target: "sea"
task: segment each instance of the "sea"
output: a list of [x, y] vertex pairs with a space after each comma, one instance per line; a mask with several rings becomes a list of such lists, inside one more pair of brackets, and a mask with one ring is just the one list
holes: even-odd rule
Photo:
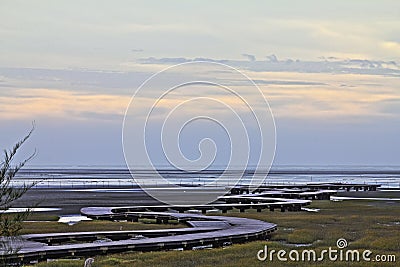
[[[137, 169], [131, 170], [124, 166], [30, 166], [27, 168], [21, 169], [13, 180], [13, 184], [17, 185], [35, 183], [35, 188], [102, 188], [139, 187], [134, 178], [140, 177], [141, 182], [145, 181], [146, 185], [161, 186], [160, 179], [156, 179], [156, 175], [160, 175], [169, 183], [187, 186], [200, 186], [212, 183], [216, 186], [248, 185], [254, 176], [255, 168], [250, 167], [245, 170], [231, 170], [227, 171], [222, 169], [208, 169], [198, 172], [178, 170], [166, 167], [161, 167], [156, 170]], [[265, 185], [288, 185], [318, 183], [380, 184], [382, 188], [388, 188], [400, 189], [400, 166], [286, 166], [272, 166], [270, 170], [261, 170]], [[225, 179], [220, 179], [223, 173]]]

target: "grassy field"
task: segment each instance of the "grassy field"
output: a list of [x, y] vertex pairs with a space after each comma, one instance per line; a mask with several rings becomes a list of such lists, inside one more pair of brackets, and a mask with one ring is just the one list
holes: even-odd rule
[[[289, 266], [398, 266], [400, 259], [400, 203], [381, 201], [345, 201], [341, 202], [319, 201], [314, 201], [310, 207], [322, 209], [319, 213], [299, 212], [288, 212], [284, 213], [264, 211], [260, 213], [252, 211], [244, 213], [232, 212], [227, 215], [259, 219], [278, 224], [278, 231], [267, 241], [260, 241], [243, 244], [236, 244], [228, 247], [208, 250], [151, 252], [145, 253], [133, 252], [95, 257], [95, 262], [93, 266], [160, 266], [164, 267], [173, 266]], [[312, 249], [320, 251], [329, 247], [336, 248], [336, 241], [340, 238], [345, 238], [349, 244], [348, 249], [360, 249], [361, 252], [367, 249], [373, 252], [372, 259], [378, 254], [395, 255], [398, 263], [378, 262], [332, 262], [326, 260], [322, 262], [279, 262], [276, 257], [273, 262], [267, 261], [262, 262], [257, 260], [256, 253], [267, 245], [269, 250], [273, 249], [277, 250], [283, 249], [288, 252], [293, 249], [300, 251], [307, 249]], [[51, 263], [41, 263], [35, 266], [83, 266], [83, 260], [59, 260]], [[76, 229], [103, 228], [102, 223], [106, 223], [107, 227], [114, 227], [111, 222], [94, 222], [77, 223]], [[148, 227], [171, 227], [171, 225], [144, 225]], [[294, 244], [310, 244], [306, 247], [295, 247]], [[137, 223], [131, 227], [143, 227], [143, 224]], [[24, 230], [35, 232], [32, 226]], [[57, 232], [63, 227], [69, 226], [57, 226]], [[115, 223], [117, 228], [119, 229], [119, 223]], [[51, 225], [51, 231], [55, 230]]]
[[58, 216], [41, 214], [32, 214], [27, 222], [24, 222], [23, 227], [20, 234], [54, 233], [67, 232], [96, 231], [108, 231], [131, 230], [144, 230], [159, 229], [182, 228], [187, 226], [176, 221], [170, 220], [168, 224], [155, 224], [154, 220], [143, 219], [138, 222], [116, 222], [103, 220], [83, 221], [73, 225], [57, 222], [58, 220]]

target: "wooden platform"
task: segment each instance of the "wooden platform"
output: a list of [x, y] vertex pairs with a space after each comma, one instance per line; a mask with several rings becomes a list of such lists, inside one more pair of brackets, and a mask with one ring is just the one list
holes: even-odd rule
[[[303, 207], [309, 205], [313, 199], [328, 199], [339, 190], [376, 190], [379, 185], [350, 184], [308, 184], [302, 185], [264, 186], [254, 189], [247, 186], [242, 186], [233, 188], [230, 195], [220, 197], [217, 202], [205, 205], [142, 205], [118, 207], [88, 207], [80, 209], [82, 214], [94, 219], [116, 220], [137, 221], [142, 218], [154, 219], [158, 223], [166, 223], [170, 220], [175, 220], [187, 224], [188, 228], [157, 230], [129, 231], [85, 232], [23, 235], [17, 240], [13, 240], [2, 237], [0, 241], [18, 250], [16, 254], [8, 257], [11, 261], [20, 263], [72, 256], [81, 256], [85, 257], [102, 254], [130, 251], [149, 251], [179, 249], [191, 249], [204, 246], [220, 247], [225, 244], [240, 243], [253, 240], [264, 239], [278, 228], [275, 224], [252, 219], [222, 216], [208, 216], [202, 215], [212, 210], [219, 210], [225, 213], [229, 210], [236, 209], [242, 212], [248, 209], [254, 209], [260, 212], [264, 209], [286, 211], [300, 211]], [[199, 211], [203, 214], [184, 213], [190, 211]]]
[[253, 188], [248, 186], [238, 186], [234, 187], [230, 190], [231, 194], [256, 193], [260, 193], [266, 191], [287, 189], [310, 190], [343, 190], [348, 191], [353, 190], [357, 191], [361, 190], [368, 191], [375, 191], [382, 185], [374, 184], [359, 184], [337, 183], [309, 183], [307, 184], [295, 184], [273, 185], [264, 185], [257, 188]]
[[[3, 238], [3, 242], [9, 242], [18, 252], [14, 255], [8, 257], [11, 262], [28, 263], [32, 261], [42, 261], [48, 259], [72, 256], [82, 256], [86, 257], [100, 254], [130, 251], [149, 251], [179, 249], [192, 249], [199, 246], [206, 246], [219, 247], [225, 244], [240, 243], [253, 240], [264, 239], [278, 227], [274, 224], [252, 219], [221, 216], [206, 216], [199, 214], [164, 212], [136, 212], [128, 211], [124, 212], [125, 208], [93, 207], [82, 209], [82, 214], [92, 218], [99, 218], [136, 220], [136, 218], [152, 218], [160, 221], [173, 219], [188, 224], [189, 228], [158, 230], [128, 231], [88, 232], [43, 234], [22, 235], [19, 240], [13, 241]], [[67, 244], [73, 240], [75, 244]], [[76, 245], [76, 241], [83, 242]]]

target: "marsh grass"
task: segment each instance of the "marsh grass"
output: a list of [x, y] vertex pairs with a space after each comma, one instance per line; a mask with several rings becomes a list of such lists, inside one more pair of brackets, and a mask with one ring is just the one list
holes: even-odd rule
[[[314, 201], [310, 207], [322, 209], [319, 213], [296, 212], [274, 212], [264, 211], [260, 213], [253, 211], [242, 213], [235, 211], [230, 212], [226, 216], [233, 216], [253, 218], [275, 223], [278, 225], [278, 231], [267, 241], [259, 241], [208, 250], [151, 252], [144, 253], [134, 252], [100, 256], [95, 257], [95, 266], [158, 266], [162, 267], [175, 266], [262, 266], [382, 266], [397, 266], [400, 259], [400, 225], [396, 222], [400, 222], [400, 205], [391, 203], [368, 201], [345, 201], [341, 202], [319, 201]], [[372, 250], [374, 254], [395, 254], [397, 263], [384, 263], [362, 262], [354, 263], [324, 261], [315, 263], [307, 262], [259, 262], [255, 254], [267, 244], [269, 249], [301, 250], [305, 248], [294, 248], [291, 244], [301, 244], [312, 243], [310, 248], [320, 251], [329, 247], [336, 247], [337, 238], [345, 238], [349, 243], [349, 249], [367, 249]], [[83, 266], [83, 261], [60, 261], [49, 263], [41, 263], [37, 266]], [[79, 227], [83, 228], [96, 225], [102, 222], [85, 222]], [[171, 225], [157, 225], [157, 227], [167, 227]]]
[[[132, 222], [120, 221], [116, 222], [112, 221], [103, 221], [99, 220], [87, 221], [83, 221], [73, 225], [69, 225], [64, 223], [57, 223], [58, 217], [50, 216], [48, 217], [44, 216], [39, 217], [32, 217], [31, 220], [23, 223], [23, 228], [20, 233], [23, 234], [54, 233], [65, 232], [97, 231], [108, 231], [131, 230], [143, 230], [162, 229], [179, 228], [188, 227], [184, 224], [179, 223], [176, 221], [172, 221], [167, 224], [155, 224], [155, 221], [152, 222], [148, 220], [136, 222]], [[43, 219], [38, 221], [38, 218]]]

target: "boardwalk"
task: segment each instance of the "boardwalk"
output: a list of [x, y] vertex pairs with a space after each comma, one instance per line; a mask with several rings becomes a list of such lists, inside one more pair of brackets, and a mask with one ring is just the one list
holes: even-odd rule
[[[71, 256], [86, 256], [128, 251], [148, 251], [178, 249], [191, 249], [198, 246], [208, 246], [217, 247], [225, 244], [240, 243], [253, 240], [264, 239], [278, 227], [274, 224], [252, 219], [221, 216], [206, 216], [199, 214], [195, 214], [164, 212], [132, 212], [116, 213], [113, 208], [99, 207], [83, 208], [81, 213], [93, 218], [100, 217], [110, 219], [123, 216], [124, 218], [134, 220], [139, 217], [157, 219], [161, 221], [173, 219], [188, 224], [188, 228], [159, 230], [125, 231], [93, 232], [42, 234], [23, 235], [18, 242], [13, 244], [18, 250], [17, 254], [10, 257], [14, 262], [27, 263], [32, 261]], [[83, 242], [76, 244], [63, 244], [73, 240]], [[100, 238], [108, 238], [106, 242], [95, 242]]]
[[[255, 190], [245, 186], [232, 188], [230, 195], [223, 196], [215, 203], [204, 205], [142, 205], [119, 207], [88, 207], [80, 209], [82, 214], [94, 219], [137, 221], [144, 218], [153, 219], [158, 223], [166, 223], [170, 220], [176, 220], [187, 225], [187, 228], [158, 230], [85, 232], [23, 235], [17, 240], [12, 240], [2, 237], [1, 241], [18, 251], [15, 255], [9, 256], [10, 260], [20, 263], [72, 256], [86, 256], [129, 251], [151, 251], [177, 249], [190, 249], [207, 246], [216, 247], [234, 243], [241, 243], [253, 240], [264, 239], [278, 228], [275, 224], [252, 219], [222, 216], [204, 216], [208, 210], [219, 210], [225, 213], [229, 210], [236, 209], [242, 212], [248, 209], [254, 209], [260, 212], [264, 209], [286, 211], [299, 211], [305, 206], [310, 204], [312, 199], [329, 199], [331, 195], [335, 195], [338, 189], [345, 190], [375, 190], [379, 185], [334, 184], [307, 185], [281, 188], [271, 187], [261, 187]], [[199, 211], [204, 214], [184, 213], [189, 211]]]
[[336, 183], [309, 183], [307, 184], [295, 184], [273, 185], [263, 185], [259, 187], [254, 188], [247, 186], [237, 186], [231, 189], [231, 194], [236, 194], [251, 193], [249, 192], [256, 193], [260, 193], [265, 191], [276, 190], [285, 190], [289, 189], [306, 190], [344, 190], [348, 191], [353, 190], [357, 191], [361, 190], [368, 191], [375, 191], [382, 185], [374, 184], [358, 184]]

